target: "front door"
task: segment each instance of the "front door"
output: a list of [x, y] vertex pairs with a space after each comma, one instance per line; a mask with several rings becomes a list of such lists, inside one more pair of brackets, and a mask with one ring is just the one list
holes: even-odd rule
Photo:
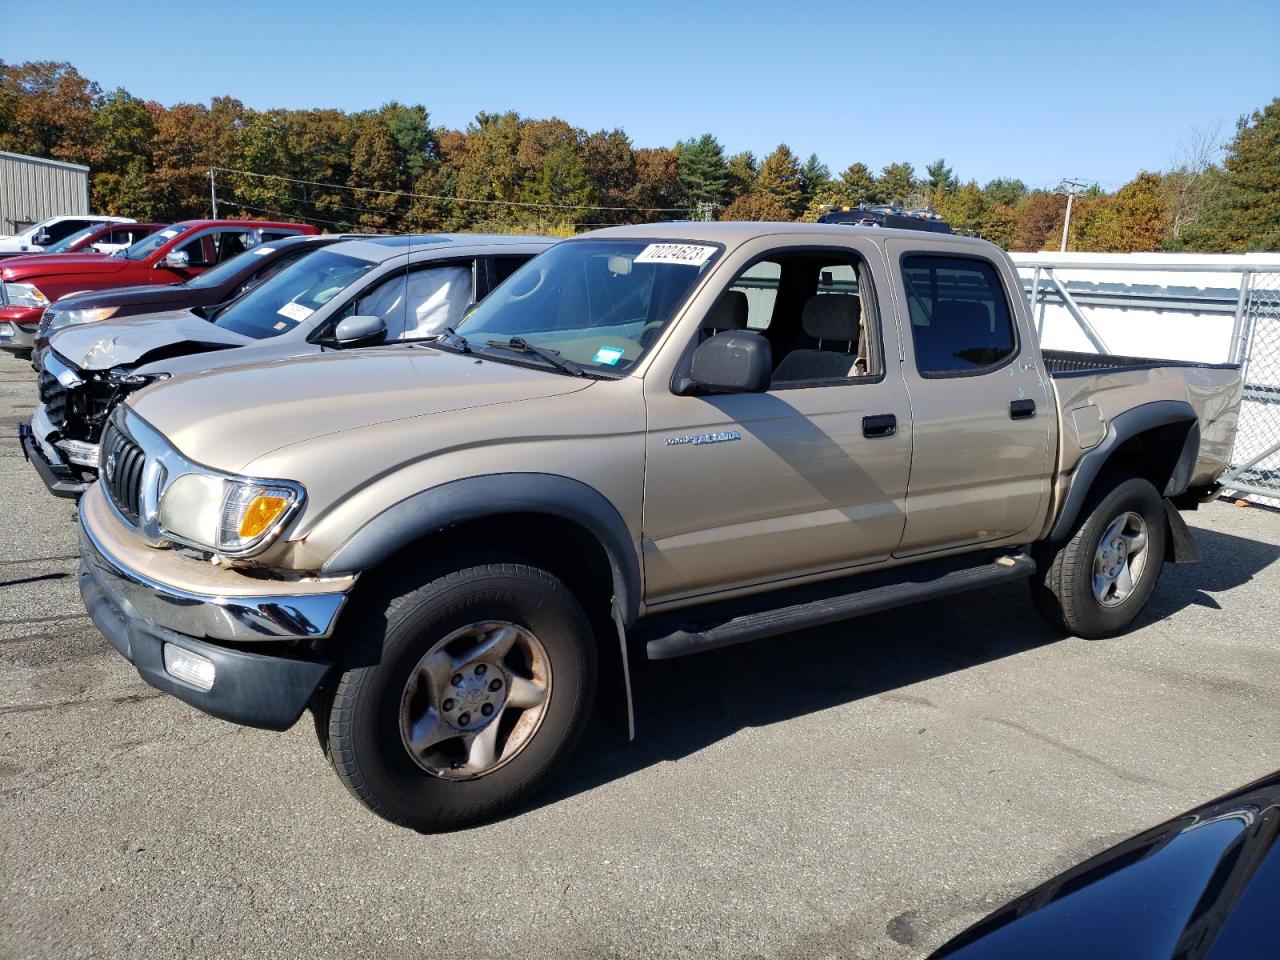
[[774, 353], [774, 383], [766, 393], [702, 396], [678, 396], [664, 378], [645, 378], [648, 429], [642, 537], [647, 603], [658, 604], [742, 586], [856, 566], [888, 558], [901, 537], [911, 448], [911, 413], [893, 339], [885, 350], [874, 292], [880, 274], [851, 245], [841, 249], [759, 255], [738, 274], [703, 320], [698, 339], [723, 329], [749, 329], [769, 338]]

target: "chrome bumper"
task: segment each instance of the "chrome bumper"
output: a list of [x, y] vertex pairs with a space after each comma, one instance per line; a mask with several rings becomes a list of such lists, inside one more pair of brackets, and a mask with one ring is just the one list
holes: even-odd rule
[[324, 639], [331, 635], [346, 599], [346, 592], [246, 596], [208, 595], [180, 590], [137, 573], [112, 556], [96, 537], [84, 517], [79, 524], [82, 566], [98, 591], [126, 618], [144, 621], [192, 638], [251, 643], [264, 641]]
[[25, 331], [22, 326], [12, 321], [0, 320], [0, 349], [5, 349], [17, 352], [32, 351], [34, 343], [34, 328]]

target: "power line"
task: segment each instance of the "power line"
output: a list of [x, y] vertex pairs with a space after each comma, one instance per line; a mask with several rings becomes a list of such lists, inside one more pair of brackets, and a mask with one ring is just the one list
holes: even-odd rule
[[267, 179], [273, 179], [331, 189], [340, 189], [420, 199], [437, 200], [456, 203], [471, 203], [549, 209], [570, 210], [574, 209], [617, 212], [686, 212], [688, 207], [651, 207], [609, 206], [582, 204], [558, 204], [521, 201], [455, 197], [343, 185], [241, 170], [235, 168], [213, 167], [213, 170]]

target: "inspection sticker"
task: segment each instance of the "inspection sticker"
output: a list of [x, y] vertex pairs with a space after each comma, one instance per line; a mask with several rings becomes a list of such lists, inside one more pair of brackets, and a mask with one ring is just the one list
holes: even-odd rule
[[623, 356], [625, 351], [622, 348], [610, 346], [603, 346], [598, 349], [593, 358], [593, 362], [611, 365], [616, 365]]
[[314, 311], [300, 304], [291, 301], [275, 311], [280, 315], [292, 320], [296, 322], [300, 322], [308, 318]]
[[634, 263], [668, 263], [699, 266], [706, 262], [716, 251], [716, 247], [692, 244], [668, 243], [649, 244], [635, 259]]
[[253, 250], [253, 255], [260, 256], [274, 252], [274, 248], [267, 246], [260, 246]]

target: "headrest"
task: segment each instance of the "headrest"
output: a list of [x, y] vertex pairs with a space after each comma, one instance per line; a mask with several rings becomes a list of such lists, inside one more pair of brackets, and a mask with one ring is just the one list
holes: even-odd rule
[[802, 324], [804, 332], [811, 337], [819, 340], [854, 341], [858, 339], [860, 326], [860, 298], [854, 294], [814, 294], [806, 303], [802, 315]]
[[703, 325], [705, 328], [720, 331], [746, 330], [748, 325], [748, 300], [746, 294], [740, 291], [731, 290], [723, 294], [712, 309]]
[[991, 335], [991, 315], [986, 305], [978, 301], [968, 300], [944, 300], [936, 302], [932, 322], [973, 336], [978, 334]]

